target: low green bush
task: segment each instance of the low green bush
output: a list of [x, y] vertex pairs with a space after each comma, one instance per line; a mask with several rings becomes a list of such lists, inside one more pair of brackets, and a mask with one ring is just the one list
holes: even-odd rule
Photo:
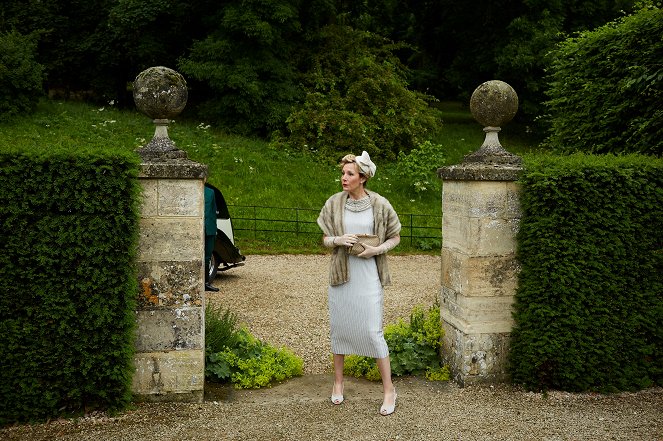
[[228, 310], [224, 312], [208, 305], [206, 309], [205, 323], [206, 327], [206, 377], [209, 381], [218, 382], [230, 382], [237, 388], [244, 389], [265, 387], [277, 382], [303, 374], [303, 360], [286, 348], [276, 348], [253, 337], [247, 329], [238, 325], [236, 316]]
[[663, 281], [663, 160], [645, 156], [593, 156], [577, 154], [569, 157], [541, 156], [527, 158], [525, 170], [520, 180], [522, 187], [522, 217], [517, 239], [517, 252], [521, 270], [515, 300], [514, 326], [509, 357], [512, 381], [533, 389], [559, 389], [573, 391], [607, 391], [639, 389], [663, 383]]
[[[441, 365], [439, 352], [443, 333], [440, 320], [440, 305], [434, 305], [426, 311], [421, 307], [415, 307], [411, 313], [409, 324], [400, 319], [396, 324], [385, 325], [384, 336], [390, 351], [391, 370], [393, 376], [414, 375], [425, 374], [427, 379], [437, 381], [446, 381], [450, 379], [450, 373], [448, 367]], [[358, 377], [363, 377], [372, 381], [379, 381], [381, 377], [374, 358], [356, 355], [347, 355], [345, 359], [344, 374]]]

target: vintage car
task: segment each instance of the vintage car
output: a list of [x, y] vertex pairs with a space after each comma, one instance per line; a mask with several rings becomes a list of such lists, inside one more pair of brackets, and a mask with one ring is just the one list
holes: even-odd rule
[[216, 240], [209, 268], [207, 268], [209, 279], [210, 281], [214, 279], [219, 271], [225, 271], [232, 268], [243, 265], [246, 258], [241, 253], [239, 249], [235, 246], [234, 239], [232, 222], [226, 202], [220, 190], [207, 182], [205, 185], [214, 191], [216, 207], [216, 217], [217, 231]]

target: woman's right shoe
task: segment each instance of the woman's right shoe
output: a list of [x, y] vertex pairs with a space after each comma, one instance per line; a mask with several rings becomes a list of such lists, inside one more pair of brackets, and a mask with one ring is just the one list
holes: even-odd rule
[[341, 391], [341, 394], [339, 395], [335, 395], [332, 390], [331, 400], [334, 405], [340, 405], [344, 400], [343, 392], [344, 386], [343, 384]]
[[395, 410], [396, 404], [397, 394], [395, 388], [394, 389], [394, 401], [392, 405], [386, 405], [383, 403], [380, 410], [380, 414], [383, 416], [387, 416], [393, 414]]

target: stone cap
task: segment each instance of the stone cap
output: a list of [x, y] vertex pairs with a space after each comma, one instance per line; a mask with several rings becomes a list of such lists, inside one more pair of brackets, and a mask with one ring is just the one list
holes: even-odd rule
[[208, 175], [208, 166], [185, 158], [181, 158], [167, 159], [162, 156], [156, 161], [147, 161], [142, 163], [138, 178], [156, 178], [179, 179], [205, 179]]
[[460, 164], [439, 168], [437, 172], [439, 178], [443, 180], [466, 181], [514, 181], [518, 180], [522, 171], [522, 166], [519, 164], [489, 163], [477, 162], [464, 162]]
[[136, 151], [144, 161], [155, 161], [171, 159], [187, 159], [187, 154], [185, 151], [178, 149], [172, 140], [167, 137], [156, 137], [155, 135], [149, 143], [142, 147], [136, 149]]

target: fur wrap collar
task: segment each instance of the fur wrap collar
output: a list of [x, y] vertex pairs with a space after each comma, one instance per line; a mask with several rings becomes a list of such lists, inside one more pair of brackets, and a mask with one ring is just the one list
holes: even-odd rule
[[[397, 214], [387, 199], [374, 192], [366, 190], [370, 198], [374, 220], [374, 234], [379, 237], [380, 243], [399, 234], [401, 229], [401, 224]], [[346, 200], [349, 196], [348, 192], [342, 191], [331, 196], [324, 205], [317, 220], [318, 224], [326, 236], [340, 236], [344, 234], [344, 213]], [[348, 265], [349, 257], [345, 247], [336, 247], [332, 250], [330, 270], [330, 285], [334, 286], [346, 283], [349, 279]], [[386, 253], [375, 256], [379, 276], [382, 286], [388, 286], [391, 282]]]

